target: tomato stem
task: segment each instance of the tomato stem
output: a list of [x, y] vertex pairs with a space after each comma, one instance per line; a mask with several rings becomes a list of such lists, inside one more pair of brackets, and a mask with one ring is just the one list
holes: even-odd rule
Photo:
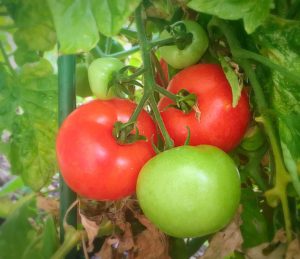
[[139, 46], [135, 46], [127, 50], [122, 51], [114, 53], [108, 54], [107, 54], [101, 50], [102, 49], [98, 46], [96, 46], [94, 50], [95, 50], [95, 52], [98, 56], [99, 58], [108, 57], [120, 58], [124, 58], [140, 50], [140, 48]]
[[251, 59], [259, 62], [260, 63], [265, 65], [272, 69], [276, 70], [282, 74], [284, 76], [288, 78], [292, 81], [296, 83], [298, 83], [300, 80], [300, 76], [292, 72], [291, 72], [284, 67], [278, 64], [274, 63], [269, 59], [259, 54], [241, 48], [237, 48], [236, 50], [235, 48], [235, 56], [239, 58], [247, 59]]
[[[266, 113], [268, 107], [262, 88], [250, 63], [247, 58], [258, 60], [256, 55], [249, 55], [249, 53], [242, 52], [241, 56], [241, 46], [235, 34], [231, 28], [226, 22], [214, 17], [208, 25], [210, 30], [215, 26], [222, 31], [226, 38], [232, 53], [233, 57], [244, 70], [251, 83], [253, 89], [258, 110], [261, 115], [261, 121], [263, 125], [270, 142], [274, 157], [275, 169], [275, 180], [273, 188], [265, 193], [269, 205], [273, 207], [277, 205], [277, 200], [281, 201], [284, 217], [286, 233], [288, 242], [292, 241], [292, 230], [290, 214], [288, 204], [286, 189], [287, 185], [290, 181], [290, 177], [285, 167], [280, 146], [276, 136], [276, 131], [269, 116]], [[265, 62], [265, 60], [260, 58], [259, 61]]]
[[156, 84], [154, 78], [154, 72], [151, 60], [151, 51], [153, 46], [151, 42], [148, 41], [145, 30], [144, 26], [144, 22], [142, 16], [142, 5], [138, 5], [140, 6], [135, 10], [135, 15], [137, 31], [138, 41], [139, 39], [141, 53], [144, 66], [145, 70], [144, 77], [144, 92], [142, 100], [148, 100], [153, 112], [155, 118], [162, 134], [165, 141], [165, 145], [167, 149], [173, 147], [173, 141], [170, 137], [166, 129], [160, 114], [158, 110], [156, 101], [154, 97], [154, 92], [156, 88]]
[[157, 85], [156, 84], [155, 89], [156, 91], [162, 94], [170, 99], [176, 103], [177, 103], [178, 99], [177, 95], [174, 94], [164, 88]]
[[86, 233], [83, 231], [76, 230], [76, 229], [70, 226], [66, 229], [65, 230], [65, 239], [62, 245], [56, 251], [52, 256], [51, 259], [58, 259], [65, 258], [68, 253], [74, 248], [76, 247], [78, 243], [83, 239], [81, 238], [86, 238]]

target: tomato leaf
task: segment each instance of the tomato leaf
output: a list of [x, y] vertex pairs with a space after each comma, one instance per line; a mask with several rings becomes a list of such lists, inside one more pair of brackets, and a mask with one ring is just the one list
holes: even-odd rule
[[298, 195], [300, 196], [300, 181], [299, 177], [300, 171], [300, 114], [295, 115], [291, 114], [284, 117], [279, 118], [279, 130], [281, 143], [285, 164], [290, 173], [293, 180], [294, 187]]
[[[271, 106], [276, 112], [276, 116], [281, 144], [283, 151], [284, 160], [292, 178], [294, 188], [300, 197], [299, 160], [300, 162], [300, 91], [300, 83], [295, 82], [284, 76], [279, 71], [273, 70], [270, 73], [270, 77], [266, 84], [266, 88], [270, 94], [268, 95]], [[292, 21], [271, 17], [253, 36], [260, 47], [260, 52], [275, 63], [288, 68], [292, 72], [300, 74], [300, 56], [299, 52], [300, 44], [299, 40], [300, 36], [300, 21]]]
[[92, 10], [97, 23], [98, 28], [100, 32], [106, 36], [112, 36], [117, 34], [120, 30], [128, 18], [136, 8], [140, 4], [141, 0], [100, 0], [102, 1], [95, 0], [91, 0]]
[[244, 241], [243, 243], [243, 247], [248, 248], [256, 246], [264, 242], [269, 241], [268, 227], [266, 219], [262, 213], [260, 208], [258, 199], [257, 199], [256, 195], [252, 190], [248, 188], [244, 188], [242, 192], [241, 202], [243, 206], [243, 210], [241, 215], [242, 221], [241, 230]]
[[236, 107], [239, 101], [241, 95], [242, 87], [239, 82], [238, 76], [237, 75], [232, 68], [225, 58], [220, 56], [219, 59], [220, 63], [222, 67], [226, 77], [231, 87], [232, 93], [232, 107]]
[[7, 195], [7, 194], [15, 191], [20, 189], [24, 187], [24, 183], [20, 177], [18, 176], [12, 179], [0, 188], [0, 197]]
[[[50, 258], [53, 253], [57, 248], [58, 242], [55, 225], [53, 220], [51, 217], [47, 217], [44, 223], [37, 218], [38, 214], [35, 202], [36, 202], [35, 198], [31, 198], [21, 205], [18, 209], [14, 210], [6, 220], [0, 227], [0, 244], [1, 258], [21, 258], [25, 259], [34, 258]], [[43, 227], [43, 231], [39, 232], [39, 231], [41, 227]], [[16, 250], [16, 243], [18, 247]]]
[[242, 1], [230, 0], [193, 0], [188, 3], [188, 6], [192, 9], [201, 12], [217, 16], [223, 19], [234, 20], [243, 19], [244, 25], [246, 32], [250, 34], [256, 30], [256, 28], [262, 24], [268, 15], [271, 7], [272, 1], [270, 0], [246, 0]]
[[51, 65], [45, 60], [41, 60], [40, 62], [23, 66], [20, 74], [12, 76], [7, 73], [4, 69], [0, 67], [0, 84], [0, 113], [2, 117], [0, 124], [0, 133], [9, 132], [9, 137], [4, 141], [0, 142], [0, 147], [7, 155], [11, 164], [11, 171], [16, 174], [20, 174], [25, 184], [37, 191], [49, 182], [50, 178], [56, 172], [55, 145], [55, 139], [57, 123], [57, 91], [56, 87], [57, 83], [57, 77], [52, 74]]
[[36, 50], [41, 51], [51, 50], [54, 46], [56, 42], [56, 35], [50, 11], [46, 1], [32, 0], [33, 1], [20, 0], [14, 1], [6, 0], [1, 2], [3, 2], [6, 6], [8, 11], [12, 17], [17, 28], [14, 34], [14, 39], [17, 45], [22, 46], [30, 51]]
[[[99, 36], [95, 20], [91, 11], [89, 1], [83, 0], [69, 1], [71, 0], [63, 0], [59, 1], [53, 0], [47, 0], [52, 13], [54, 21], [57, 34], [58, 41], [60, 45], [60, 52], [63, 54], [71, 54], [83, 52], [86, 52], [90, 50], [95, 47], [99, 39]], [[108, 18], [106, 15], [102, 17]], [[105, 11], [101, 15], [107, 12]]]

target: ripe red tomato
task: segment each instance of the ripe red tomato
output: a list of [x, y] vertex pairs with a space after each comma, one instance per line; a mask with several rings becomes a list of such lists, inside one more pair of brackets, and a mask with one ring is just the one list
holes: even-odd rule
[[168, 86], [168, 90], [176, 94], [180, 89], [185, 89], [191, 93], [197, 94], [197, 104], [200, 112], [198, 117], [195, 111], [185, 114], [181, 111], [175, 108], [165, 108], [173, 102], [169, 98], [163, 97], [159, 103], [159, 108], [166, 127], [176, 146], [183, 145], [188, 135], [188, 131], [187, 126], [190, 130], [190, 145], [195, 145], [206, 144], [216, 146], [226, 151], [230, 151], [238, 145], [246, 131], [250, 118], [250, 109], [247, 95], [245, 91], [242, 92], [238, 105], [234, 108], [232, 106], [232, 92], [229, 84], [221, 67], [215, 64], [197, 64], [181, 71], [173, 77]]
[[135, 104], [127, 100], [113, 99], [108, 101], [100, 100], [96, 100], [81, 106], [71, 113], [66, 119], [60, 129], [58, 135], [56, 148], [59, 167], [62, 175], [65, 181], [72, 190], [84, 197], [97, 200], [115, 200], [132, 194], [135, 192], [137, 177], [142, 166], [155, 154], [151, 144], [151, 138], [155, 135], [156, 129], [151, 117], [144, 111], [140, 113], [136, 125], [140, 134], [147, 137], [147, 141], [141, 140], [131, 144], [118, 144], [112, 134], [113, 126], [116, 121], [127, 122], [136, 106]]
[[[169, 78], [168, 65], [164, 59], [160, 59], [160, 61], [159, 61], [162, 71], [167, 83], [169, 82]], [[162, 87], [164, 87], [164, 80], [163, 80], [158, 72], [156, 72], [155, 77], [155, 82]]]

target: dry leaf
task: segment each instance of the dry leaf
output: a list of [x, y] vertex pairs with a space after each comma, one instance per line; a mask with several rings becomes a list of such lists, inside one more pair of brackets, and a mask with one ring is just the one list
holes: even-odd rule
[[139, 221], [142, 224], [147, 228], [136, 236], [135, 259], [170, 259], [170, 256], [168, 254], [168, 244], [166, 236], [160, 231], [143, 215], [135, 213], [135, 216]]
[[101, 250], [97, 253], [95, 255], [96, 258], [103, 259], [109, 259], [113, 258], [113, 256], [112, 245], [117, 246], [119, 241], [118, 239], [114, 238], [106, 238], [104, 243], [101, 248]]
[[286, 250], [286, 246], [283, 244], [281, 244], [274, 249], [271, 253], [266, 254], [265, 250], [271, 245], [268, 243], [264, 243], [253, 248], [247, 249], [246, 254], [246, 258], [249, 259], [283, 259]]
[[166, 246], [166, 242], [162, 240], [161, 236], [158, 232], [155, 236], [152, 231], [151, 231], [147, 229], [137, 235], [136, 240], [135, 259], [170, 259], [170, 257], [168, 254], [168, 246]]
[[294, 240], [289, 244], [286, 255], [286, 259], [300, 259], [300, 241], [297, 239]]
[[286, 234], [284, 229], [279, 229], [275, 234], [275, 235], [271, 243], [275, 243], [274, 244], [279, 242], [282, 243], [286, 243], [287, 241], [287, 239]]
[[86, 216], [79, 212], [80, 218], [81, 218], [81, 222], [87, 234], [88, 240], [88, 244], [87, 251], [90, 252], [92, 251], [94, 247], [93, 244], [94, 239], [96, 238], [99, 231], [100, 226], [94, 221], [91, 220], [86, 217]]
[[[286, 251], [286, 246], [285, 244], [287, 241], [285, 230], [281, 229], [275, 233], [273, 240], [269, 243], [263, 243], [255, 247], [246, 250], [246, 258], [249, 259], [273, 259], [284, 258], [284, 255]], [[292, 259], [293, 257], [289, 258]]]
[[124, 232], [122, 236], [120, 238], [120, 242], [118, 248], [118, 253], [122, 253], [121, 254], [134, 248], [134, 243], [133, 236], [130, 223], [126, 222], [125, 224], [124, 222], [123, 228], [121, 228]]
[[59, 202], [56, 200], [49, 198], [44, 197], [42, 196], [38, 196], [37, 199], [37, 206], [38, 208], [43, 210], [53, 215], [53, 216], [58, 217], [59, 213]]
[[210, 242], [209, 246], [205, 253], [201, 258], [202, 259], [221, 259], [237, 250], [241, 250], [241, 245], [243, 241], [242, 235], [240, 231], [241, 220], [240, 216], [241, 212], [241, 208], [240, 208], [232, 221], [225, 229], [215, 234]]

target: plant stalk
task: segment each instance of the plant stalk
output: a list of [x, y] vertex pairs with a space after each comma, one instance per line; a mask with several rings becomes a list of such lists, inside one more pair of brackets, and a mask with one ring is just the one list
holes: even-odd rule
[[162, 134], [165, 141], [165, 145], [167, 149], [174, 147], [173, 141], [170, 137], [166, 129], [160, 114], [158, 110], [156, 101], [154, 97], [154, 94], [156, 83], [155, 84], [153, 69], [151, 59], [151, 51], [153, 46], [151, 42], [148, 41], [146, 34], [142, 17], [142, 4], [135, 11], [135, 15], [137, 30], [137, 34], [140, 45], [140, 48], [145, 71], [144, 76], [144, 94], [149, 101], [150, 106], [152, 109], [157, 122]]
[[[251, 83], [255, 96], [256, 103], [258, 110], [261, 115], [261, 121], [263, 125], [271, 146], [273, 152], [275, 164], [275, 178], [274, 187], [265, 193], [268, 202], [270, 206], [276, 206], [276, 201], [280, 199], [283, 212], [288, 243], [292, 240], [292, 233], [291, 220], [286, 191], [287, 184], [289, 183], [290, 179], [289, 175], [284, 165], [281, 149], [276, 136], [276, 132], [271, 119], [266, 112], [268, 107], [262, 88], [250, 63], [247, 59], [241, 57], [241, 46], [235, 34], [231, 28], [226, 22], [214, 17], [209, 24], [210, 30], [212, 26], [214, 26], [220, 29], [225, 36], [230, 47], [233, 58], [244, 70]], [[250, 58], [257, 58], [257, 55], [251, 55]]]

